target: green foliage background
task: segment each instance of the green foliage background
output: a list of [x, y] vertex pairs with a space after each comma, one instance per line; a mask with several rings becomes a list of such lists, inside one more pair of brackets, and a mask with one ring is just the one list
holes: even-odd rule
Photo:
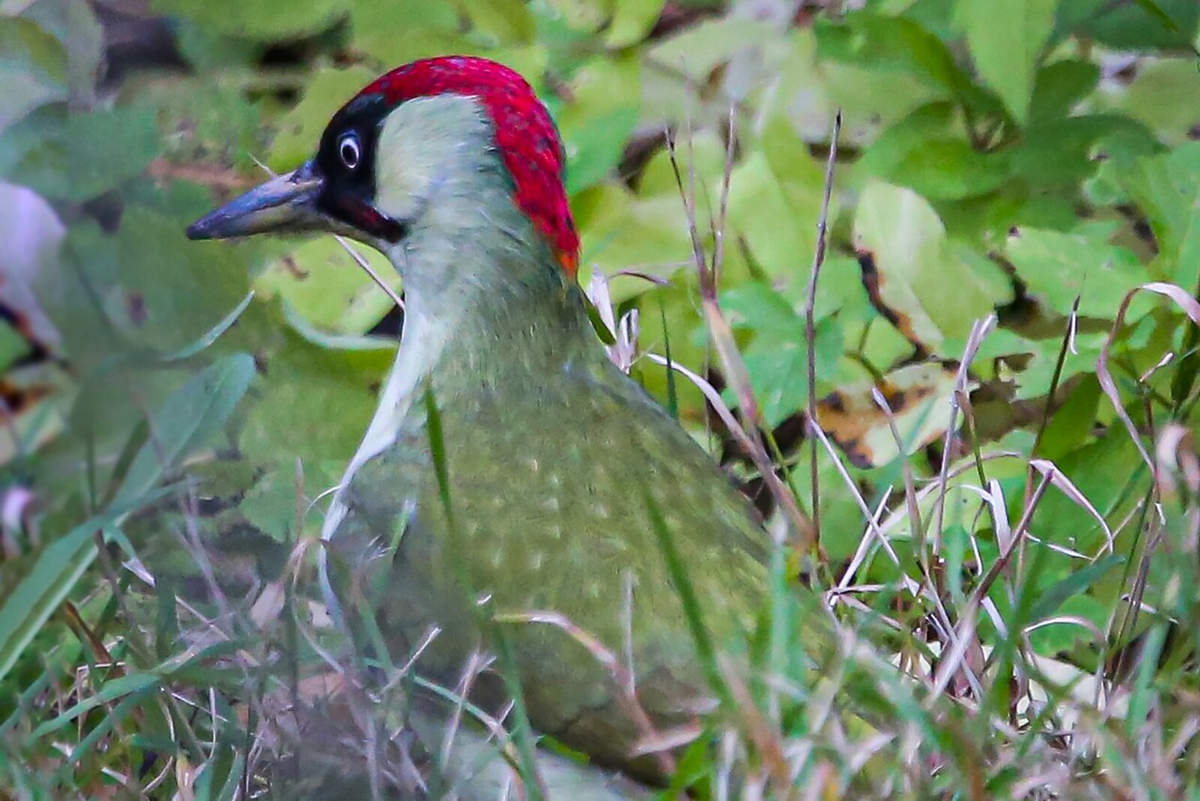
[[[321, 524], [296, 506], [335, 485], [364, 428], [395, 346], [382, 322], [393, 304], [330, 238], [197, 244], [183, 238], [184, 226], [233, 192], [306, 159], [330, 114], [375, 74], [415, 58], [454, 52], [487, 55], [517, 68], [535, 84], [555, 115], [568, 149], [570, 197], [583, 240], [582, 275], [638, 271], [669, 280], [661, 289], [629, 274], [612, 279], [618, 310], [640, 309], [641, 346], [701, 371], [712, 359], [696, 299], [686, 213], [662, 137], [669, 128], [695, 181], [700, 230], [708, 231], [721, 191], [730, 126], [736, 131], [720, 290], [769, 429], [794, 421], [808, 400], [804, 311], [834, 112], [844, 116], [830, 218], [830, 247], [815, 299], [817, 395], [863, 396], [873, 380], [913, 381], [906, 364], [960, 359], [973, 323], [995, 311], [1000, 320], [972, 364], [973, 446], [993, 455], [977, 478], [997, 482], [1014, 523], [1022, 514], [1030, 457], [1055, 461], [1115, 533], [1116, 553], [1138, 558], [1146, 503], [1187, 502], [1156, 495], [1150, 472], [1097, 382], [1097, 360], [1125, 293], [1153, 280], [1195, 291], [1200, 283], [1200, 6], [1192, 0], [872, 0], [849, 4], [761, 0], [151, 0], [0, 0], [0, 217], [0, 275], [0, 352], [7, 431], [0, 431], [0, 491], [30, 490], [36, 502], [6, 528], [0, 575], [0, 719], [4, 738], [51, 762], [35, 744], [71, 719], [26, 717], [12, 700], [66, 680], [74, 666], [96, 659], [59, 608], [67, 598], [102, 640], [121, 628], [104, 570], [144, 561], [165, 584], [186, 587], [196, 569], [180, 543], [195, 535], [212, 544], [234, 599], [279, 576], [292, 543]], [[1147, 435], [1173, 422], [1193, 433], [1197, 339], [1178, 307], [1141, 297], [1130, 306], [1109, 361], [1126, 404]], [[1091, 513], [1065, 493], [1050, 491], [1032, 523], [1045, 549], [1031, 591], [1059, 599], [1028, 622], [1069, 614], [1107, 631], [1128, 582], [1126, 560], [1093, 562], [1109, 536]], [[911, 454], [903, 457], [875, 422], [871, 464], [848, 467], [870, 500], [902, 482], [902, 464], [922, 479], [937, 475], [941, 451], [918, 448], [944, 432], [953, 371], [915, 378], [929, 402], [904, 411]], [[999, 538], [980, 494], [959, 490], [945, 513], [946, 571], [953, 584], [973, 557], [995, 559]], [[832, 565], [842, 565], [862, 540], [863, 516], [829, 458], [820, 459], [822, 540]], [[1084, 627], [1058, 624], [1032, 634], [1037, 652], [1089, 660]], [[703, 396], [678, 382], [680, 418], [704, 437]], [[172, 646], [118, 640], [145, 669]], [[665, 402], [666, 372], [645, 360], [634, 371]], [[872, 557], [862, 581], [896, 581], [900, 568]], [[864, 289], [862, 261], [877, 272], [885, 315]], [[160, 36], [161, 49], [118, 38], [124, 29]], [[789, 455], [800, 485], [808, 474], [806, 449]], [[171, 676], [207, 669], [194, 653]], [[95, 566], [97, 530], [112, 556]], [[1153, 603], [1195, 605], [1183, 593]], [[391, 276], [391, 266], [371, 252], [376, 271]], [[132, 684], [110, 702], [146, 691]], [[140, 725], [161, 738], [161, 720]]]

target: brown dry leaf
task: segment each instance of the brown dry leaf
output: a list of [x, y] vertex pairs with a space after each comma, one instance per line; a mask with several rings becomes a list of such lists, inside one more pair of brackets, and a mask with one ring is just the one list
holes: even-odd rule
[[[908, 453], [914, 452], [944, 436], [949, 421], [956, 370], [952, 367], [934, 361], [902, 367], [889, 373], [877, 387], [891, 409], [898, 431]], [[817, 422], [845, 453], [852, 463], [859, 467], [879, 467], [895, 460], [899, 450], [885, 414], [872, 397], [871, 382], [860, 382], [840, 388], [819, 401], [817, 405]]]

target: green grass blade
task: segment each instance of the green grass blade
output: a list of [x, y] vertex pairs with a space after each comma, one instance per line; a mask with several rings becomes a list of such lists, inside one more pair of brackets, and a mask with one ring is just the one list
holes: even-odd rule
[[171, 354], [161, 358], [164, 362], [172, 362], [185, 360], [202, 352], [212, 345], [215, 341], [234, 325], [255, 297], [255, 293], [252, 289], [235, 308], [215, 325], [196, 340]]

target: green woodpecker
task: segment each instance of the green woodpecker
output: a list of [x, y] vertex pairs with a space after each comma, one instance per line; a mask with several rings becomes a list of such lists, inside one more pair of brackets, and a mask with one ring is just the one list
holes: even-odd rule
[[[417, 670], [453, 686], [469, 654], [494, 646], [498, 629], [507, 637], [532, 726], [596, 761], [643, 777], [661, 780], [660, 763], [632, 754], [641, 734], [607, 668], [561, 625], [527, 620], [531, 612], [554, 612], [631, 664], [639, 704], [659, 731], [693, 721], [712, 701], [652, 514], [660, 516], [703, 608], [704, 622], [717, 642], [744, 642], [765, 599], [767, 538], [753, 509], [704, 450], [605, 355], [576, 281], [579, 241], [563, 187], [565, 153], [550, 115], [525, 80], [508, 68], [480, 58], [446, 57], [414, 62], [390, 72], [366, 87], [331, 119], [313, 159], [293, 172], [269, 181], [198, 221], [187, 231], [194, 240], [274, 232], [325, 231], [352, 237], [386, 254], [402, 278], [406, 307], [399, 351], [370, 426], [326, 518], [325, 535], [348, 562], [370, 569], [396, 540], [378, 621], [390, 641], [412, 649], [435, 626], [437, 633], [416, 662]], [[486, 701], [497, 685], [481, 679], [476, 695]], [[435, 423], [443, 458], [434, 459], [430, 433]], [[443, 463], [448, 477], [443, 495], [437, 472]]]

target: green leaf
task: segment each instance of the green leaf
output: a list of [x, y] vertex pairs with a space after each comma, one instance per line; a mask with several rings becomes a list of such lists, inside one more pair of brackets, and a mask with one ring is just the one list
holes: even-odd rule
[[[1149, 472], [1127, 434], [1116, 425], [1098, 439], [1060, 459], [1056, 464], [1107, 521], [1120, 520], [1133, 506], [1150, 479]], [[1044, 498], [1036, 512], [1031, 530], [1039, 532], [1040, 538], [1047, 542], [1066, 546], [1083, 554], [1096, 554], [1105, 544], [1106, 536], [1093, 516], [1062, 493], [1051, 491]], [[1118, 551], [1122, 541], [1118, 538]]]
[[28, 186], [46, 197], [78, 201], [89, 200], [142, 173], [162, 149], [161, 137], [152, 111], [146, 108], [121, 107], [111, 110], [66, 114], [63, 120], [58, 114], [26, 118], [35, 141], [28, 143], [20, 141], [19, 126], [13, 126], [5, 132], [19, 138], [8, 145], [20, 153], [8, 169], [13, 182]]
[[847, 14], [840, 22], [834, 23], [824, 16], [819, 17], [815, 27], [818, 39], [818, 54], [821, 58], [857, 64], [861, 66], [906, 73], [931, 87], [940, 89], [942, 97], [953, 98], [975, 110], [988, 113], [1001, 110], [995, 98], [977, 87], [958, 65], [953, 55], [942, 41], [915, 21], [905, 17], [892, 17], [860, 11]]
[[748, 47], [757, 46], [778, 36], [778, 29], [771, 23], [743, 17], [726, 17], [704, 21], [684, 28], [677, 33], [653, 45], [643, 56], [651, 62], [673, 72], [682, 72], [702, 86], [715, 69]]
[[149, 109], [124, 107], [112, 111], [70, 115], [65, 130], [65, 142], [69, 153], [66, 161], [68, 182], [63, 196], [73, 199], [87, 199], [140, 174], [161, 151], [161, 137], [153, 114]]
[[[1022, 228], [1009, 238], [1005, 252], [1031, 293], [1055, 312], [1064, 316], [1070, 313], [1076, 297], [1080, 297], [1079, 315], [1110, 320], [1125, 294], [1138, 285], [1147, 281], [1149, 277], [1135, 255], [1127, 249], [1107, 244], [1100, 232], [1087, 231], [1068, 233], [1027, 228]], [[1150, 306], [1136, 302], [1127, 319], [1132, 322]]]
[[239, 0], [154, 0], [153, 7], [162, 13], [186, 17], [199, 23], [212, 30], [239, 37], [270, 40], [302, 37], [319, 31], [329, 25], [339, 13], [347, 8], [350, 0], [307, 0], [301, 3], [290, 0], [256, 0], [250, 3]]
[[617, 166], [623, 154], [626, 143], [636, 127], [639, 117], [639, 109], [635, 106], [627, 106], [591, 120], [586, 126], [578, 129], [569, 135], [568, 146], [569, 160], [566, 177], [567, 191], [572, 195], [603, 181]]
[[[647, 198], [635, 197], [625, 188], [610, 182], [597, 185], [575, 197], [573, 206], [580, 229], [584, 264], [597, 266], [608, 274], [636, 265], [637, 269], [660, 275], [669, 275], [677, 270], [690, 253], [685, 210], [677, 194], [664, 194]], [[630, 295], [629, 283], [614, 284], [614, 302], [620, 302]]]
[[1046, 121], [1068, 116], [1074, 106], [1078, 103], [1095, 87], [1100, 76], [1099, 66], [1089, 61], [1065, 59], [1044, 66], [1038, 71], [1033, 90], [1029, 115], [1031, 122]]
[[[743, 352], [746, 369], [767, 422], [774, 427], [806, 404], [808, 395], [807, 344], [804, 320], [781, 295], [763, 283], [745, 283], [721, 295], [721, 306], [733, 328], [754, 332], [754, 337]], [[843, 329], [836, 319], [826, 316], [817, 323], [815, 334], [816, 373], [819, 378], [835, 376], [844, 347]], [[724, 393], [730, 405], [736, 405], [735, 391], [728, 387]]]
[[458, 4], [474, 25], [476, 30], [495, 39], [498, 45], [528, 44], [533, 38], [535, 30], [534, 20], [526, 3], [521, 0], [470, 0], [466, 2], [459, 0]]
[[[1062, 620], [1036, 629], [1028, 634], [1035, 653], [1048, 656], [1077, 653], [1080, 648], [1088, 652], [1094, 652], [1096, 642], [1094, 634], [1073, 621]], [[1098, 599], [1094, 591], [1087, 594], [1077, 594], [1067, 597], [1058, 608], [1057, 615], [1078, 618], [1089, 621], [1102, 631], [1112, 611], [1111, 605]], [[1046, 559], [1053, 567], [1046, 571], [1045, 579], [1054, 579], [1064, 575], [1070, 576], [1072, 567], [1080, 564], [1077, 560], [1071, 565], [1064, 565], [1062, 559]], [[1034, 618], [1026, 616], [1023, 621], [1030, 622]], [[1102, 575], [1098, 581], [1103, 582], [1106, 577]], [[1035, 590], [1035, 597], [1043, 590]]]
[[600, 182], [618, 165], [625, 146], [639, 119], [641, 91], [640, 66], [632, 53], [615, 58], [596, 57], [585, 62], [572, 77], [569, 89], [573, 101], [561, 109], [556, 120], [562, 135], [568, 159], [567, 175], [568, 191], [574, 194]]
[[251, 291], [246, 296], [234, 309], [209, 330], [196, 340], [177, 351], [164, 357], [165, 362], [186, 360], [204, 351], [234, 325], [253, 299], [255, 293]]
[[186, 456], [197, 448], [211, 443], [245, 393], [255, 373], [254, 359], [247, 354], [234, 354], [218, 361], [191, 378], [172, 394], [153, 417], [151, 425], [151, 440], [145, 443], [134, 458], [124, 481], [114, 500], [114, 504], [125, 503], [151, 489], [166, 471], [179, 465]]
[[1035, 186], [1075, 185], [1095, 172], [1099, 163], [1094, 157], [1093, 150], [1105, 143], [1118, 145], [1136, 152], [1152, 152], [1157, 148], [1153, 135], [1138, 123], [1127, 118], [1114, 115], [1088, 115], [1031, 123], [1021, 144], [1012, 152], [1010, 163], [1013, 175]]
[[66, 81], [71, 100], [80, 107], [91, 107], [95, 101], [95, 90], [101, 62], [104, 56], [104, 34], [92, 4], [82, 0], [42, 0], [35, 2], [24, 1], [16, 3], [21, 16], [35, 23], [60, 42], [65, 53]]
[[644, 38], [658, 19], [666, 3], [666, 0], [616, 0], [613, 17], [606, 32], [605, 42], [609, 47], [618, 48], [634, 44]]
[[545, 0], [545, 4], [550, 10], [553, 17], [562, 19], [569, 28], [585, 33], [594, 33], [603, 25], [613, 0]]
[[1005, 153], [986, 154], [976, 151], [966, 141], [959, 139], [934, 139], [925, 141], [911, 150], [883, 177], [892, 182], [909, 186], [928, 198], [936, 200], [954, 200], [990, 193], [1004, 184], [1008, 174], [1008, 159]]
[[[824, 182], [824, 168], [803, 146], [789, 122], [783, 116], [768, 120], [755, 150], [747, 153], [733, 171], [729, 195], [728, 226], [747, 241], [757, 262], [768, 275], [785, 277], [799, 284], [806, 280], [816, 243], [816, 222], [820, 214]], [[832, 201], [830, 219], [836, 218], [838, 202]], [[712, 198], [719, 190], [719, 185], [714, 185]], [[782, 226], [781, 221], [795, 221]]]
[[1126, 191], [1147, 216], [1160, 252], [1160, 263], [1171, 281], [1189, 289], [1196, 286], [1200, 278], [1200, 143], [1189, 143], [1160, 156], [1142, 158], [1119, 168], [1120, 179]]
[[803, 329], [803, 321], [789, 302], [768, 284], [760, 281], [747, 281], [720, 294], [720, 306], [731, 326], [735, 329], [785, 335], [792, 335], [798, 328]]
[[1179, 24], [1154, 0], [1134, 0], [1135, 3], [1152, 18], [1159, 22], [1162, 27], [1166, 30], [1184, 37], [1185, 35]]
[[247, 459], [271, 465], [293, 465], [297, 454], [314, 463], [338, 460], [343, 464], [347, 454], [352, 454], [374, 409], [375, 394], [373, 390], [392, 363], [395, 348], [380, 340], [361, 350], [336, 350], [329, 347], [332, 343], [315, 343], [302, 338], [297, 331], [287, 329], [284, 341], [262, 365], [269, 379], [263, 382], [260, 396], [249, 411], [239, 442], [239, 449]]
[[65, 72], [66, 54], [60, 43], [50, 34], [29, 19], [7, 19], [0, 27], [0, 50], [6, 54], [0, 62], [0, 84], [5, 87], [0, 96], [0, 131], [39, 106], [68, 99]]
[[1196, 98], [1200, 97], [1200, 63], [1195, 55], [1182, 58], [1161, 58], [1140, 60], [1129, 85], [1117, 87], [1116, 92], [1100, 95], [1097, 100], [1110, 102], [1109, 111], [1131, 117], [1149, 127], [1162, 142], [1174, 147], [1195, 139], [1195, 127], [1199, 121], [1196, 112]]
[[[997, 377], [1016, 385], [1015, 400], [1024, 400], [1043, 397], [1048, 393], [1056, 368], [1066, 326], [1064, 321], [1059, 335], [1041, 339], [1029, 339], [1003, 328], [997, 329], [985, 339], [977, 355], [980, 362], [997, 359], [1006, 359], [998, 366]], [[1104, 332], [1077, 333], [1074, 340], [1075, 352], [1067, 351], [1060, 378], [1060, 384], [1073, 376], [1083, 373], [1094, 373], [1101, 346], [1106, 336]], [[1091, 434], [1091, 417], [1085, 433]]]
[[[249, 293], [247, 270], [242, 254], [220, 243], [190, 243], [178, 219], [138, 205], [125, 210], [123, 223], [115, 238], [116, 279], [111, 285], [96, 287], [102, 293], [108, 318], [128, 343], [169, 357], [203, 344], [205, 337], [212, 334], [215, 321], [242, 304]], [[252, 331], [241, 327], [230, 332], [230, 341], [244, 348], [254, 346]], [[82, 256], [90, 262], [95, 256]]]
[[1058, 409], [1046, 427], [1037, 451], [1034, 455], [1047, 460], [1054, 461], [1083, 446], [1090, 439], [1095, 421], [1101, 395], [1099, 383], [1094, 376], [1089, 376], [1076, 387]]
[[[183, 135], [163, 136], [164, 156], [173, 162], [187, 163], [200, 162], [213, 165], [223, 164], [251, 175], [264, 175], [253, 159], [264, 156], [264, 107], [248, 98], [244, 86], [234, 83], [206, 83], [198, 85], [192, 78], [163, 76], [144, 86], [139, 86], [138, 101], [154, 111], [163, 132], [182, 131]], [[227, 70], [236, 69], [227, 59], [221, 59], [219, 66]], [[194, 191], [200, 187], [187, 186]]]
[[1018, 122], [1023, 124], [1028, 118], [1036, 71], [1044, 48], [1053, 30], [1057, 0], [1009, 0], [1000, 10], [992, 0], [958, 0], [957, 9], [958, 20], [965, 29], [970, 53], [981, 77], [994, 88]]
[[19, 334], [5, 321], [0, 320], [0, 373], [5, 373], [12, 364], [30, 352], [30, 346], [24, 337]]
[[882, 131], [877, 138], [868, 145], [862, 156], [854, 165], [854, 170], [866, 177], [874, 177], [886, 180], [887, 176], [894, 175], [898, 165], [912, 153], [929, 141], [945, 139], [953, 133], [954, 107], [950, 102], [940, 101], [920, 106]]
[[423, 0], [390, 0], [384, 3], [356, 0], [351, 7], [350, 24], [354, 45], [381, 64], [398, 65], [416, 59], [452, 53], [477, 54], [480, 46], [462, 33], [460, 11], [456, 4]]
[[[394, 306], [394, 302], [332, 237], [323, 237], [298, 244], [294, 249], [269, 263], [254, 285], [268, 297], [277, 296], [283, 298], [292, 309], [318, 329], [342, 335], [360, 335], [366, 333]], [[378, 251], [360, 246], [354, 246], [380, 276], [396, 289], [400, 286], [399, 277], [391, 263]]]
[[1104, 45], [1120, 50], [1182, 49], [1194, 51], [1192, 43], [1200, 18], [1200, 5], [1193, 0], [1137, 0], [1115, 3], [1110, 0], [1070, 0], [1061, 4], [1055, 34], [1056, 40], [1070, 35], [1083, 36], [1094, 39]]
[[1073, 573], [1041, 593], [1030, 609], [1029, 618], [1031, 622], [1040, 621], [1054, 614], [1065, 601], [1073, 596], [1084, 593], [1110, 569], [1125, 562], [1125, 556], [1118, 554], [1110, 554]]
[[[788, 336], [763, 335], [756, 337], [744, 351], [743, 359], [762, 412], [769, 425], [776, 426], [806, 405], [808, 396], [807, 359], [807, 345], [801, 321], [800, 327]], [[815, 345], [816, 373], [818, 377], [835, 375], [844, 349], [843, 329], [834, 318], [826, 318], [815, 326]], [[736, 401], [734, 390], [728, 389], [726, 400], [734, 405]]]
[[[296, 489], [294, 467], [289, 470], [287, 464], [282, 464], [281, 469], [269, 470], [246, 493], [238, 508], [249, 523], [278, 542], [287, 542], [296, 521]], [[305, 479], [309, 478], [306, 468]]]
[[855, 246], [861, 258], [870, 258], [877, 272], [879, 297], [907, 335], [938, 353], [947, 339], [964, 339], [975, 321], [990, 314], [996, 299], [989, 295], [986, 283], [976, 276], [968, 265], [951, 257], [942, 221], [926, 200], [910, 190], [882, 183], [870, 183], [860, 197], [854, 223]]

